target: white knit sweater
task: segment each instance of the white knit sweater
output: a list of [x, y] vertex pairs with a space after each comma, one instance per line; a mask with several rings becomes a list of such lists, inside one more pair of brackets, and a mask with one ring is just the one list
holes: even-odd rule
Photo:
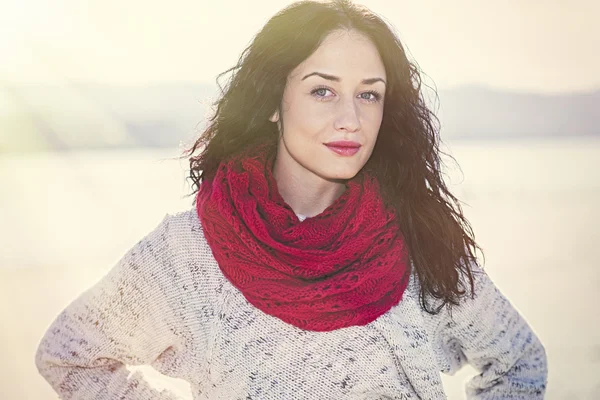
[[126, 253], [104, 278], [82, 294], [57, 316], [40, 342], [35, 359], [39, 372], [63, 399], [157, 399], [175, 399], [173, 392], [156, 390], [138, 373], [130, 377], [125, 365], [150, 365], [165, 375], [183, 379], [190, 383], [195, 400], [202, 399], [446, 399], [439, 372], [452, 374], [467, 362], [480, 372], [466, 386], [467, 399], [543, 399], [547, 376], [545, 349], [524, 319], [501, 293], [483, 270], [476, 266], [476, 299], [467, 298], [453, 310], [451, 319], [446, 311], [434, 316], [422, 311], [418, 299], [418, 282], [414, 275], [400, 303], [371, 323], [327, 332], [305, 331], [258, 310], [223, 276], [204, 237], [198, 217], [193, 209], [172, 215], [167, 214], [159, 225]]

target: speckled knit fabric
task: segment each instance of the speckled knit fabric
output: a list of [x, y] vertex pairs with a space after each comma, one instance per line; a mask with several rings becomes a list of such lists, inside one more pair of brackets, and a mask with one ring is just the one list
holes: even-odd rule
[[475, 266], [476, 299], [466, 298], [450, 317], [446, 312], [433, 316], [423, 311], [418, 303], [418, 282], [413, 274], [401, 302], [371, 323], [324, 332], [305, 331], [254, 308], [222, 274], [204, 238], [200, 223], [194, 209], [165, 217], [157, 227], [128, 251], [103, 279], [82, 294], [57, 316], [40, 342], [35, 360], [40, 373], [63, 399], [99, 400], [104, 399], [177, 399], [171, 392], [154, 390], [140, 373], [130, 377], [125, 365], [151, 365], [161, 373], [189, 381], [195, 400], [244, 399], [445, 399], [439, 371], [452, 374], [467, 362], [482, 372], [466, 385], [468, 399], [543, 399], [547, 375], [545, 349], [526, 322], [482, 270]]

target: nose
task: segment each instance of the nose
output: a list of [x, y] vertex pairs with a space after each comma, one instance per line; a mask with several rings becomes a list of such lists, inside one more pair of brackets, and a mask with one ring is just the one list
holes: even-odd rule
[[359, 112], [353, 98], [344, 100], [340, 100], [338, 103], [338, 108], [334, 126], [336, 130], [343, 130], [351, 132], [359, 131], [360, 127]]

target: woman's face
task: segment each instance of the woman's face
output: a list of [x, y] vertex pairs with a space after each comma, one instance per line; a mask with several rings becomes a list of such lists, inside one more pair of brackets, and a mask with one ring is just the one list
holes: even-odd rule
[[285, 87], [281, 106], [282, 114], [276, 112], [269, 120], [283, 123], [283, 132], [279, 140], [276, 167], [304, 182], [313, 182], [315, 176], [328, 181], [353, 178], [365, 164], [372, 153], [383, 116], [386, 74], [385, 68], [375, 45], [365, 36], [356, 31], [332, 31], [316, 51], [290, 73]]

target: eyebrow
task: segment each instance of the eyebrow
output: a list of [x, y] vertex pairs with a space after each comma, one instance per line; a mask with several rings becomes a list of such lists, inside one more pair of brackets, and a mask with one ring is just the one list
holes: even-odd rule
[[[339, 82], [341, 78], [331, 75], [318, 72], [313, 72], [306, 75], [301, 79], [304, 80], [311, 76], [316, 75], [328, 80]], [[378, 81], [380, 81], [386, 84], [385, 80], [379, 77], [374, 77], [376, 78], [371, 78], [363, 79], [360, 83], [367, 84], [372, 84]]]

